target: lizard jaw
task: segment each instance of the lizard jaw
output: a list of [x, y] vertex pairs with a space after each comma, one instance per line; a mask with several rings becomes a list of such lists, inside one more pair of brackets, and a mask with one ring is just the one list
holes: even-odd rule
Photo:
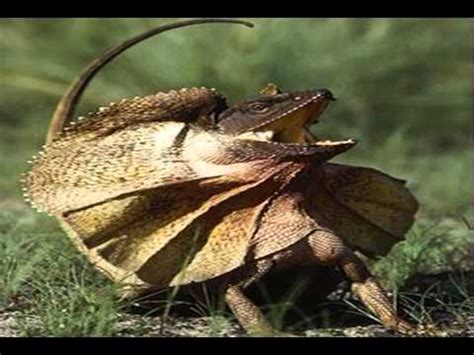
[[240, 135], [241, 138], [272, 142], [287, 143], [310, 144], [325, 147], [332, 147], [352, 145], [356, 144], [356, 140], [348, 139], [335, 141], [329, 140], [318, 140], [309, 130], [310, 125], [319, 123], [319, 118], [329, 105], [330, 101], [336, 100], [328, 90], [318, 91], [317, 94], [307, 99], [299, 105], [282, 116], [276, 121], [252, 131]]

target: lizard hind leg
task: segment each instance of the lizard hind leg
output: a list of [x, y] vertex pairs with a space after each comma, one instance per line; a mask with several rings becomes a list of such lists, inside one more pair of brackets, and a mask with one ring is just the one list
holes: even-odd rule
[[361, 259], [357, 257], [349, 247], [345, 246], [341, 239], [335, 235], [331, 233], [323, 231], [316, 231], [308, 237], [308, 242], [310, 257], [319, 263], [337, 265], [352, 282], [352, 290], [361, 300], [369, 310], [379, 318], [383, 325], [387, 327], [403, 333], [407, 333], [414, 329], [414, 326], [398, 317], [385, 291], [370, 273]]

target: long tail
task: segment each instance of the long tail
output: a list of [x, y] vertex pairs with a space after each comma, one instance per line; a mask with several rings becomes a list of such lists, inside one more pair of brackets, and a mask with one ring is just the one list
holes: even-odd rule
[[74, 80], [60, 100], [52, 117], [47, 136], [47, 143], [51, 142], [60, 132], [69, 119], [71, 119], [82, 95], [88, 84], [93, 78], [106, 64], [110, 62], [127, 49], [139, 43], [148, 38], [158, 34], [164, 32], [178, 28], [207, 23], [232, 23], [244, 25], [248, 27], [254, 27], [252, 22], [230, 19], [197, 19], [177, 22], [158, 27], [147, 31], [128, 40], [117, 46], [110, 49], [86, 67], [81, 73], [78, 78]]

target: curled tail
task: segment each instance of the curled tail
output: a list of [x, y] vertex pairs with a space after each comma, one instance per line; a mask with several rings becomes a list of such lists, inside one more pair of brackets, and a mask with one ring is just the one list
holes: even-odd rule
[[97, 73], [108, 63], [129, 48], [147, 39], [160, 33], [182, 27], [208, 23], [232, 23], [244, 25], [250, 27], [255, 26], [250, 22], [231, 19], [196, 19], [172, 23], [154, 28], [127, 40], [119, 45], [112, 48], [107, 51], [101, 56], [88, 65], [72, 83], [66, 91], [59, 102], [52, 117], [47, 135], [47, 139], [46, 143], [50, 143], [60, 132], [69, 119], [71, 119], [82, 95], [87, 86]]

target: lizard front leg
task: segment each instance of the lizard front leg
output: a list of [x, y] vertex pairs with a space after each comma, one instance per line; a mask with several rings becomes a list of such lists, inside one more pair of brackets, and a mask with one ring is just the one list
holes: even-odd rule
[[252, 283], [256, 281], [268, 271], [274, 264], [270, 258], [259, 260], [254, 264], [239, 271], [233, 281], [228, 284], [225, 289], [225, 300], [230, 309], [241, 325], [250, 336], [290, 336], [292, 335], [277, 330], [271, 326], [257, 305], [245, 295], [243, 290]]
[[342, 241], [338, 236], [328, 232], [318, 231], [309, 236], [307, 245], [312, 258], [319, 263], [326, 264], [336, 264], [352, 282], [352, 290], [361, 300], [381, 321], [384, 325], [397, 331], [405, 333], [415, 329], [412, 325], [398, 317], [386, 293], [380, 285], [369, 272], [364, 264]]
[[256, 336], [271, 336], [276, 334], [275, 330], [268, 322], [260, 310], [243, 292], [241, 286], [236, 285], [228, 287], [225, 294], [225, 299], [228, 305], [239, 322], [249, 335]]

